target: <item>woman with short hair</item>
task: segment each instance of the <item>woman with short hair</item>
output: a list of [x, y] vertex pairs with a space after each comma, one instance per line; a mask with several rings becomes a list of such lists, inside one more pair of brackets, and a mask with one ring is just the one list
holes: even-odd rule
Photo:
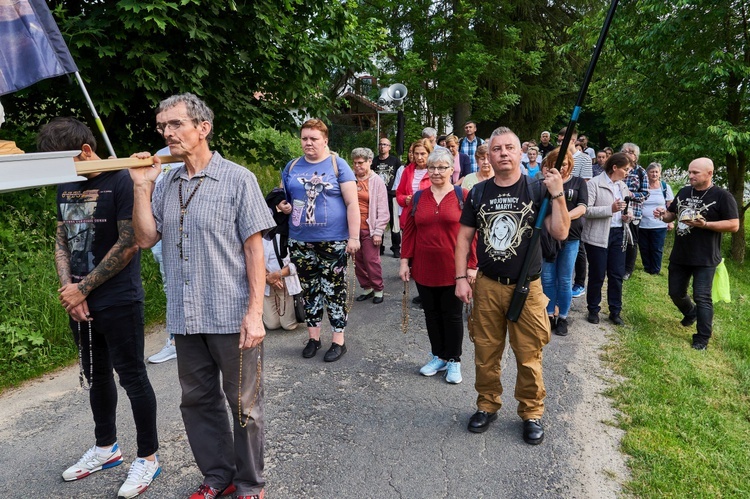
[[625, 180], [632, 166], [630, 158], [625, 153], [615, 153], [605, 162], [605, 172], [587, 182], [588, 202], [581, 239], [584, 243], [589, 266], [589, 275], [587, 294], [588, 322], [598, 325], [602, 289], [605, 277], [607, 278], [607, 299], [609, 307], [609, 320], [618, 325], [624, 324], [620, 315], [622, 307], [622, 285], [625, 272], [625, 251], [623, 247], [623, 230], [630, 230], [622, 225], [633, 219], [629, 212], [623, 213], [627, 205], [625, 198], [630, 196]]
[[357, 182], [357, 192], [360, 211], [360, 248], [355, 255], [355, 272], [363, 293], [355, 299], [361, 302], [371, 298], [376, 305], [383, 302], [383, 283], [380, 250], [383, 235], [390, 218], [388, 207], [388, 195], [387, 188], [381, 177], [371, 170], [371, 165], [375, 154], [368, 148], [355, 148], [351, 154], [352, 164]]
[[289, 223], [289, 243], [292, 261], [295, 265], [301, 282], [305, 300], [306, 321], [309, 333], [309, 339], [302, 353], [305, 358], [314, 357], [321, 346], [320, 336], [323, 313], [326, 309], [333, 331], [332, 343], [323, 360], [330, 363], [341, 358], [347, 350], [344, 340], [344, 330], [347, 324], [347, 295], [346, 280], [347, 254], [354, 255], [360, 248], [359, 228], [360, 224], [359, 207], [354, 173], [343, 159], [331, 153], [328, 147], [328, 127], [319, 119], [310, 119], [302, 125], [300, 138], [304, 156], [288, 163], [282, 173], [282, 179], [288, 202], [284, 208], [291, 211]]
[[[405, 217], [400, 269], [399, 276], [407, 283], [413, 276], [421, 297], [431, 348], [430, 361], [419, 370], [422, 375], [431, 376], [446, 370], [446, 381], [453, 384], [462, 382], [460, 359], [462, 351], [463, 329], [462, 302], [455, 295], [455, 264], [454, 255], [462, 207], [469, 191], [450, 183], [454, 167], [453, 156], [447, 151], [441, 149], [431, 153], [425, 165], [429, 173], [430, 187], [418, 192], [413, 200], [414, 206], [404, 211]], [[469, 262], [469, 268], [474, 269], [471, 275], [476, 276], [476, 257], [473, 249]], [[468, 274], [457, 278], [468, 278]]]
[[661, 180], [661, 164], [655, 162], [648, 165], [646, 171], [649, 183], [649, 196], [643, 204], [642, 218], [640, 223], [638, 244], [643, 265], [646, 272], [650, 274], [660, 274], [664, 245], [667, 231], [673, 227], [672, 223], [668, 224], [654, 217], [654, 210], [658, 208], [668, 208], [674, 197], [671, 187], [665, 182]]

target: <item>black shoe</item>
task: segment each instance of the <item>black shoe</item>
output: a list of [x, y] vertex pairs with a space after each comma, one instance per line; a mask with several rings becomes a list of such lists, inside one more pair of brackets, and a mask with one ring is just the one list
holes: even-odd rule
[[589, 312], [587, 317], [587, 321], [592, 324], [599, 324], [599, 318], [598, 313], [593, 312]]
[[554, 333], [557, 327], [557, 317], [549, 314], [548, 319], [549, 317], [550, 327], [550, 332]]
[[693, 325], [696, 321], [697, 320], [697, 316], [692, 314], [690, 315], [684, 316], [680, 323], [681, 323], [681, 325], [685, 327], [689, 327]]
[[321, 340], [316, 340], [312, 339], [309, 339], [307, 344], [304, 348], [302, 354], [304, 358], [311, 358], [315, 356], [317, 352], [317, 350], [321, 348]]
[[381, 245], [379, 251], [381, 256], [383, 256], [385, 252], [385, 248]]
[[708, 345], [707, 342], [695, 341], [693, 341], [692, 346], [693, 349], [701, 351], [706, 350]]
[[362, 294], [355, 299], [357, 302], [361, 302], [369, 299], [373, 297], [374, 296], [374, 292], [372, 291], [368, 292], [370, 293]]
[[609, 314], [609, 319], [613, 324], [618, 325], [624, 325], [624, 321], [622, 319], [619, 314]]
[[419, 305], [421, 305], [422, 301], [421, 297], [419, 296], [417, 296], [412, 299], [412, 304]]
[[336, 343], [332, 343], [330, 348], [324, 356], [324, 362], [333, 362], [338, 360], [345, 354], [347, 350], [346, 345], [340, 345]]
[[562, 336], [568, 336], [568, 323], [567, 318], [558, 317], [555, 330], [553, 331], [555, 335]]
[[373, 298], [373, 302], [374, 304], [378, 304], [383, 303], [384, 299], [385, 298], [381, 295], [382, 296], [376, 296]]
[[530, 419], [523, 422], [523, 438], [526, 443], [532, 445], [537, 445], [542, 443], [544, 436], [544, 430], [541, 423], [541, 420], [537, 419]]
[[393, 258], [400, 259], [401, 255], [400, 253], [400, 249], [394, 249], [393, 252]]
[[497, 419], [497, 413], [488, 413], [484, 411], [478, 411], [472, 415], [469, 421], [468, 426], [468, 431], [475, 433], [482, 433], [486, 431], [489, 427], [490, 423]]

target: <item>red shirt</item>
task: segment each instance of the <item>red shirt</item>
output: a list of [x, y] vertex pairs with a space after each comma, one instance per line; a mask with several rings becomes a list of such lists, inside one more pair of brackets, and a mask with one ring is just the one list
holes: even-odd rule
[[[461, 211], [454, 191], [447, 193], [438, 205], [430, 188], [423, 190], [414, 217], [410, 207], [403, 211], [407, 221], [403, 227], [401, 258], [411, 258], [411, 274], [415, 281], [422, 285], [434, 287], [455, 285], [455, 261], [454, 256], [459, 226]], [[477, 265], [475, 243], [471, 247], [468, 267], [474, 269]], [[465, 200], [468, 196], [468, 190], [462, 188]]]

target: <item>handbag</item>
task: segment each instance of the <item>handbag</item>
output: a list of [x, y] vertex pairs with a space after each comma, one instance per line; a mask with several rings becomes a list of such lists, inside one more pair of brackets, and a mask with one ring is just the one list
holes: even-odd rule
[[294, 310], [295, 314], [296, 322], [301, 323], [306, 322], [306, 315], [304, 305], [305, 307], [305, 301], [302, 293], [296, 294], [298, 295], [293, 295], [294, 305]]

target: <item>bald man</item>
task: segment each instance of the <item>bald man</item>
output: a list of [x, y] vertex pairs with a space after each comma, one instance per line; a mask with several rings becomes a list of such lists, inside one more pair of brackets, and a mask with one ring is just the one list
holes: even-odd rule
[[[697, 322], [697, 331], [692, 338], [692, 347], [697, 350], [705, 350], [712, 334], [713, 306], [712, 299], [712, 286], [715, 269], [721, 261], [721, 236], [723, 232], [737, 232], [739, 228], [739, 219], [736, 201], [728, 191], [714, 185], [712, 181], [714, 169], [713, 162], [708, 158], [698, 158], [691, 162], [688, 169], [689, 185], [680, 190], [668, 210], [661, 208], [654, 209], [654, 216], [666, 222], [677, 221], [676, 237], [670, 257], [668, 286], [670, 298], [683, 314], [682, 325], [688, 327]], [[693, 280], [693, 300], [688, 295], [687, 290], [691, 276]]]

